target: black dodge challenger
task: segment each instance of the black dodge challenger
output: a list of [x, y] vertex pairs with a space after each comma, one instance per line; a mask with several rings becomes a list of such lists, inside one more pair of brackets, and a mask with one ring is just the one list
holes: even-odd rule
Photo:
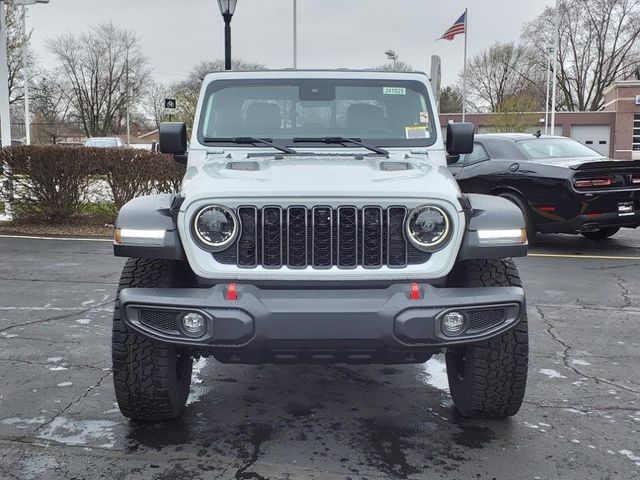
[[635, 228], [640, 226], [640, 162], [612, 160], [573, 140], [565, 137], [524, 134], [485, 134], [475, 136], [475, 145], [473, 153], [449, 160], [449, 167], [464, 192], [490, 194], [501, 196], [513, 202], [522, 210], [526, 221], [529, 240], [533, 240], [536, 233], [566, 233], [581, 234], [590, 239], [601, 239], [613, 236], [622, 228]]

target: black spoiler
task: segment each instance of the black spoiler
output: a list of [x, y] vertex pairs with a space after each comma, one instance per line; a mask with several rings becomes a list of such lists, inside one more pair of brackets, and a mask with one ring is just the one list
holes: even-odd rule
[[640, 169], [640, 161], [620, 160], [606, 160], [604, 161], [590, 161], [583, 163], [569, 166], [571, 169], [577, 171], [602, 170], [634, 169]]

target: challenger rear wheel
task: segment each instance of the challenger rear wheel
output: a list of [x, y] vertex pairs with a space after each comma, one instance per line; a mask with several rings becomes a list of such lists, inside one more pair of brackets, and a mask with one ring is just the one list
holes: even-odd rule
[[[528, 329], [526, 312], [522, 312], [522, 317], [516, 327], [506, 333], [481, 343], [449, 349], [446, 354], [447, 372], [451, 394], [455, 407], [462, 416], [474, 418], [502, 418], [515, 415], [521, 407], [525, 394], [528, 366]], [[488, 287], [521, 286], [518, 270], [512, 260], [473, 260], [459, 263], [454, 271], [450, 283], [452, 287]]]
[[529, 243], [532, 244], [534, 243], [537, 232], [536, 224], [533, 218], [533, 214], [530, 209], [527, 205], [524, 199], [523, 199], [518, 195], [514, 193], [505, 193], [498, 195], [501, 197], [506, 199], [510, 201], [518, 207], [521, 211], [523, 215], [525, 221], [525, 225], [527, 233], [527, 238]]
[[[113, 321], [112, 346], [112, 357], [114, 384], [117, 402], [123, 415], [134, 420], [159, 421], [177, 418], [183, 412], [190, 389], [192, 366], [192, 359], [189, 352], [171, 345], [159, 343], [130, 329], [121, 317], [119, 295], [115, 305]], [[129, 259], [124, 266], [119, 286], [118, 292], [125, 288], [169, 288], [184, 285], [184, 271], [180, 262], [161, 260], [139, 259]]]
[[618, 227], [606, 227], [608, 228], [603, 228], [597, 231], [591, 232], [585, 232], [581, 234], [588, 239], [595, 240], [600, 240], [608, 238], [614, 236], [621, 229]]

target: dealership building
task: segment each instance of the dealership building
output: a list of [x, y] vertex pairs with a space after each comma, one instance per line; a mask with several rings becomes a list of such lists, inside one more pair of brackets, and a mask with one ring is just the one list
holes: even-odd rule
[[[555, 134], [572, 138], [592, 148], [602, 154], [617, 159], [640, 160], [640, 80], [616, 82], [605, 90], [605, 105], [603, 111], [591, 112], [557, 112], [556, 117]], [[467, 114], [467, 121], [475, 123], [477, 133], [486, 133], [498, 131], [496, 124], [501, 123], [496, 121], [497, 114], [473, 114]], [[534, 112], [525, 114], [504, 114], [508, 115], [526, 115], [527, 131], [534, 133], [539, 130], [544, 131], [545, 112]], [[441, 114], [440, 121], [443, 128], [451, 121], [461, 121], [461, 114]], [[523, 118], [519, 118], [516, 123], [522, 122]]]

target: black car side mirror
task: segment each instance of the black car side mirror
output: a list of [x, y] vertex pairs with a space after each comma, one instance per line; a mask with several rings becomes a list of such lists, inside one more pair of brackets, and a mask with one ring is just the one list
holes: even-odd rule
[[475, 126], [471, 123], [449, 123], [447, 126], [447, 134], [446, 147], [449, 155], [459, 155], [472, 153], [474, 146], [474, 134]]
[[168, 123], [161, 123], [159, 131], [160, 142], [160, 153], [173, 155], [175, 160], [180, 163], [187, 163], [187, 152], [188, 148], [187, 135], [187, 128], [185, 123], [172, 122]]

